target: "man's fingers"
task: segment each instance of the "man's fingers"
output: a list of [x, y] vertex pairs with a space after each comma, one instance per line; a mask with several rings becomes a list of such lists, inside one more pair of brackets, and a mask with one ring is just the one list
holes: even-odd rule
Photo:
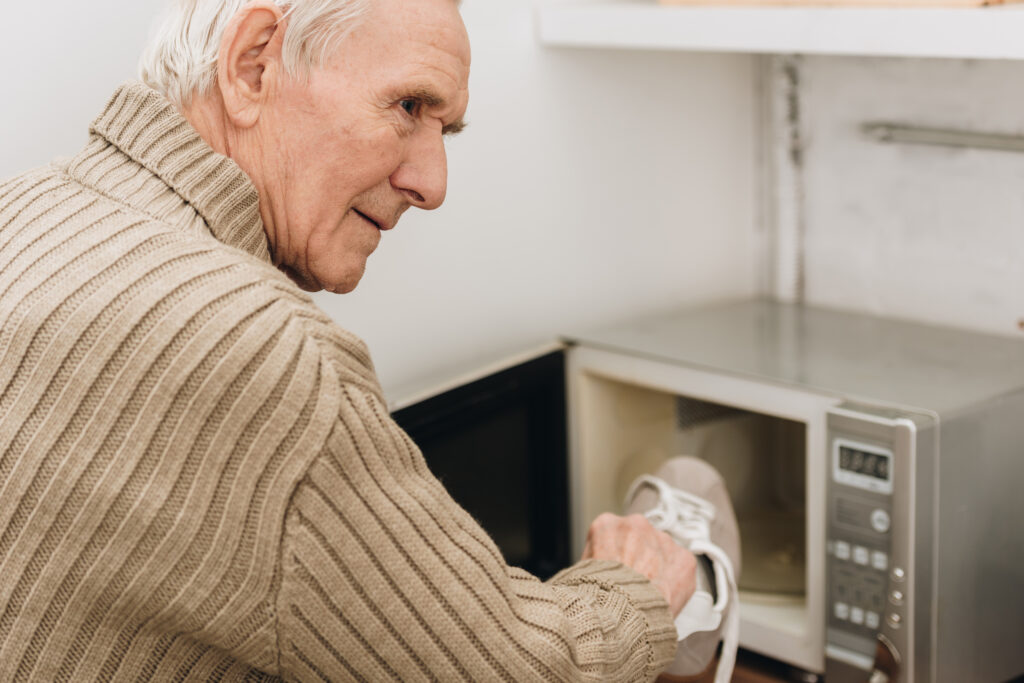
[[647, 577], [665, 596], [674, 615], [678, 614], [695, 590], [696, 559], [689, 551], [675, 543], [669, 535], [654, 528], [642, 514], [623, 517], [607, 513], [595, 519], [589, 530], [582, 559], [607, 559], [621, 562]]
[[624, 538], [620, 531], [620, 522], [621, 518], [610, 513], [604, 513], [593, 521], [588, 536], [588, 545], [591, 551], [591, 557], [597, 559], [610, 559], [622, 561], [623, 550], [622, 546]]
[[621, 518], [619, 523], [622, 534], [622, 562], [633, 567], [642, 573], [647, 573], [638, 565], [638, 561], [647, 559], [650, 544], [652, 540], [650, 533], [653, 529], [644, 517], [637, 515]]

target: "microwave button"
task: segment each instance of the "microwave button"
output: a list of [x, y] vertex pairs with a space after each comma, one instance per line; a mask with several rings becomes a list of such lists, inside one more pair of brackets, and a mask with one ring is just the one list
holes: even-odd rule
[[876, 570], [885, 571], [888, 567], [888, 557], [886, 553], [879, 551], [872, 551], [872, 565]]
[[898, 590], [893, 590], [890, 594], [889, 599], [892, 604], [898, 606], [902, 605], [904, 601], [904, 596], [902, 592]]
[[885, 533], [889, 531], [891, 523], [890, 515], [883, 509], [875, 509], [871, 515], [871, 525], [878, 533]]
[[853, 607], [850, 612], [850, 621], [855, 624], [861, 625], [864, 624], [865, 618], [865, 614], [863, 609], [859, 607]]
[[844, 621], [849, 619], [850, 613], [850, 608], [848, 604], [843, 602], [836, 602], [834, 606], [834, 613], [836, 618]]
[[866, 547], [860, 546], [856, 546], [853, 550], [853, 558], [855, 563], [861, 565], [869, 565], [869, 551]]
[[905, 580], [906, 576], [904, 569], [900, 567], [894, 567], [892, 571], [892, 579], [896, 582], [901, 583]]
[[880, 616], [877, 612], [873, 611], [868, 611], [865, 615], [865, 625], [870, 629], [874, 630], [878, 628], [880, 624]]
[[902, 619], [900, 615], [895, 613], [892, 613], [887, 616], [887, 621], [888, 625], [894, 629], [898, 629], [902, 624]]
[[835, 556], [841, 560], [849, 560], [851, 555], [851, 551], [849, 543], [842, 541], [837, 541], [835, 544]]

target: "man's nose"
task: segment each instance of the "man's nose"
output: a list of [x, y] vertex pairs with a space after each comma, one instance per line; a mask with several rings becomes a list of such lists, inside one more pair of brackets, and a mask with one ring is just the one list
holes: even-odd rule
[[412, 205], [425, 210], [432, 210], [441, 206], [446, 196], [447, 186], [447, 160], [443, 137], [439, 132], [424, 130], [411, 141], [405, 160], [390, 178], [393, 187], [404, 194]]

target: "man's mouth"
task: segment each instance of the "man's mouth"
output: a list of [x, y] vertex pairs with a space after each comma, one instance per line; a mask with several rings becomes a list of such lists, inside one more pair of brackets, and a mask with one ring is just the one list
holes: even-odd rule
[[356, 209], [351, 209], [359, 216], [379, 230], [383, 229], [377, 221]]

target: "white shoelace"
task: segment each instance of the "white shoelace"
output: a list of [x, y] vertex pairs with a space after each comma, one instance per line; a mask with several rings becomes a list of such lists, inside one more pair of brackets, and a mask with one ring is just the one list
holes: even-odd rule
[[[626, 502], [631, 501], [639, 488], [646, 485], [652, 486], [658, 492], [658, 503], [644, 514], [654, 527], [667, 533], [678, 543], [697, 555], [704, 555], [712, 561], [716, 598], [713, 610], [721, 617], [732, 598], [737, 595], [738, 590], [731, 561], [724, 551], [710, 540], [710, 523], [714, 520], [716, 512], [713, 504], [697, 496], [670, 486], [662, 479], [646, 474], [634, 481], [626, 496]], [[739, 611], [737, 603], [728, 613], [723, 630], [723, 646], [715, 677], [715, 683], [729, 683], [734, 668], [739, 639]]]

